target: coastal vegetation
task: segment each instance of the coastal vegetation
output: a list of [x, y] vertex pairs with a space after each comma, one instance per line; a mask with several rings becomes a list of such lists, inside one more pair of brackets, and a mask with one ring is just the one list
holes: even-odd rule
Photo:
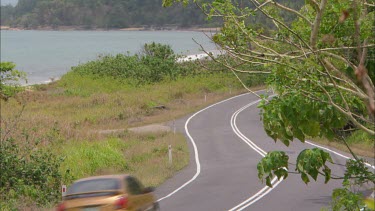
[[[128, 173], [135, 175], [148, 186], [157, 186], [189, 163], [189, 152], [185, 138], [182, 134], [165, 131], [137, 133], [126, 130], [130, 128], [155, 123], [163, 124], [183, 116], [218, 100], [243, 92], [242, 87], [231, 73], [223, 71], [223, 67], [209, 60], [193, 61], [182, 63], [176, 63], [177, 57], [169, 46], [155, 43], [146, 44], [140, 55], [113, 55], [101, 56], [97, 60], [76, 66], [59, 80], [49, 84], [34, 85], [20, 90], [6, 100], [1, 100], [1, 130], [0, 163], [1, 170], [0, 181], [0, 206], [6, 210], [22, 209], [26, 207], [37, 209], [53, 207], [61, 196], [60, 189], [62, 184], [69, 185], [73, 180], [87, 176], [105, 174]], [[173, 159], [172, 166], [168, 162], [168, 145], [172, 145]], [[265, 80], [252, 78], [248, 84], [262, 84]], [[4, 82], [1, 86], [9, 86]], [[245, 73], [242, 78], [248, 78]], [[208, 66], [210, 70], [203, 68]]]

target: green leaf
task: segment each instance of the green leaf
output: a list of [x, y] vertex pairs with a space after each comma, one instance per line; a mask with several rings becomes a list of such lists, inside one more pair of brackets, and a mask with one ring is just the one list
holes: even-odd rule
[[323, 170], [325, 178], [325, 184], [328, 183], [329, 179], [330, 181], [331, 175], [331, 169], [327, 168], [324, 168]]
[[[266, 180], [266, 184], [271, 187], [270, 184], [270, 180], [276, 175], [278, 179], [284, 178], [285, 179], [288, 175], [287, 169], [288, 167], [288, 161], [289, 157], [284, 153], [286, 152], [278, 151], [274, 151], [267, 153], [267, 155], [257, 164], [258, 174], [258, 178], [263, 181], [264, 179]], [[267, 175], [266, 177], [264, 176]]]
[[294, 136], [299, 140], [304, 143], [305, 141], [305, 136], [301, 130], [297, 128], [294, 128], [293, 131]]
[[272, 188], [274, 186], [272, 186], [270, 177], [268, 176], [266, 179], [266, 184], [267, 186]]
[[282, 138], [281, 141], [284, 145], [289, 146], [290, 142], [288, 139]]
[[306, 126], [304, 133], [305, 131], [305, 134], [310, 135], [308, 136], [314, 137], [318, 136], [320, 132], [320, 123], [315, 121], [309, 121], [307, 124], [307, 128]]
[[306, 184], [308, 184], [309, 180], [310, 181], [308, 177], [305, 173], [302, 173], [301, 176], [302, 181]]
[[317, 169], [313, 169], [309, 171], [309, 174], [316, 182], [318, 174], [318, 170]]

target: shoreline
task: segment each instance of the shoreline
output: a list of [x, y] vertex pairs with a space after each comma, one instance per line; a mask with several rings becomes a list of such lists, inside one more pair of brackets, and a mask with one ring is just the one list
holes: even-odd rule
[[74, 26], [65, 26], [53, 27], [49, 26], [32, 28], [24, 28], [5, 26], [0, 26], [0, 30], [3, 31], [57, 31], [184, 31], [205, 32], [212, 32], [216, 33], [217, 32], [222, 28], [218, 27], [214, 27], [210, 28], [200, 27], [183, 28], [173, 27], [140, 27], [118, 28], [112, 28], [108, 29], [104, 28], [92, 28], [88, 29], [84, 27]]
[[[208, 54], [204, 53], [196, 53], [198, 54], [193, 54], [182, 56], [176, 60], [177, 63], [181, 63], [191, 61], [197, 60], [210, 59]], [[59, 81], [63, 75], [56, 77], [52, 77], [47, 80], [42, 81], [28, 84], [29, 83], [20, 85], [22, 86], [25, 87], [30, 87], [36, 85], [45, 85], [53, 83]], [[222, 51], [217, 49], [215, 50], [211, 50], [207, 52], [210, 53], [215, 57], [222, 54]]]

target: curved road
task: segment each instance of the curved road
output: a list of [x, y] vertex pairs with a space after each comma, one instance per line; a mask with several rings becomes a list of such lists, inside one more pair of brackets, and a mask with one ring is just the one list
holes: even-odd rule
[[[330, 204], [331, 193], [334, 188], [340, 187], [341, 181], [330, 180], [329, 185], [324, 184], [324, 178], [318, 178], [317, 182], [311, 182], [306, 186], [301, 180], [299, 175], [290, 174], [287, 180], [279, 182], [275, 181], [273, 190], [267, 187], [258, 180], [256, 165], [266, 152], [274, 150], [282, 150], [287, 152], [290, 157], [290, 161], [294, 160], [300, 151], [305, 148], [314, 148], [309, 144], [304, 144], [297, 140], [288, 147], [279, 142], [275, 142], [267, 136], [260, 121], [259, 110], [256, 106], [258, 98], [251, 94], [243, 94], [212, 105], [196, 113], [192, 116], [176, 122], [177, 129], [186, 133], [188, 137], [191, 157], [189, 166], [157, 188], [156, 193], [162, 211], [181, 211], [188, 210], [199, 211], [244, 210], [287, 211], [296, 210], [315, 211]], [[336, 163], [345, 164], [345, 159], [341, 156], [350, 156], [346, 153], [340, 152], [340, 155], [330, 154]], [[336, 165], [331, 167], [333, 175], [342, 175], [345, 167]], [[295, 166], [289, 165], [290, 170], [294, 170]]]

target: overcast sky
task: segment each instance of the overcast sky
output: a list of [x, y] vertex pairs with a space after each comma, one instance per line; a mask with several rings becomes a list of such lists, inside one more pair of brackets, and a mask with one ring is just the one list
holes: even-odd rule
[[15, 5], [17, 4], [18, 0], [0, 0], [1, 1], [1, 5], [6, 5], [10, 4]]

